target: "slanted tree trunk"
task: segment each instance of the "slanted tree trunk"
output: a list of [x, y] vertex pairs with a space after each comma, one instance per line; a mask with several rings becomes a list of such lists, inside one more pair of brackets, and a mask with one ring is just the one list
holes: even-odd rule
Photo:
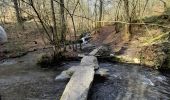
[[51, 42], [53, 42], [52, 38], [47, 29], [44, 22], [41, 17], [39, 13], [35, 7], [33, 0], [29, 0], [29, 3], [28, 4], [30, 5], [37, 16], [37, 18], [38, 18], [40, 23], [42, 26], [44, 30], [46, 35], [47, 35], [47, 39]]

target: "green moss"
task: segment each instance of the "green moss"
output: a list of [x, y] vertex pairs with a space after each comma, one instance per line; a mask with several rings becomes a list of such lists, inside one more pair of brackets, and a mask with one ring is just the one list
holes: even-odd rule
[[120, 58], [116, 56], [115, 56], [111, 58], [113, 60], [111, 61], [122, 62], [123, 59]]
[[141, 61], [137, 58], [133, 58], [128, 56], [122, 55], [120, 56], [114, 56], [112, 59], [112, 61], [120, 62], [133, 63], [139, 64], [140, 62]]

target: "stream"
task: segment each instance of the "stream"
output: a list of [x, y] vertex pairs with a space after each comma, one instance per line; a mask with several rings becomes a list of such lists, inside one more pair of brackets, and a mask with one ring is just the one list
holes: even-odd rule
[[65, 64], [64, 63], [62, 67], [58, 65], [58, 68], [54, 70], [55, 69], [43, 69], [36, 65], [37, 59], [37, 57], [41, 55], [42, 53], [43, 52], [33, 52], [26, 55], [22, 57], [18, 58], [8, 59], [0, 62], [0, 100], [59, 100], [59, 99], [61, 96], [67, 83], [68, 82], [58, 82], [54, 81], [55, 77], [59, 74], [64, 70], [69, 68], [70, 66], [79, 64], [78, 63], [77, 61], [76, 63], [74, 62]]
[[169, 74], [164, 75], [159, 72], [155, 70], [137, 65], [130, 64], [126, 64], [114, 63], [104, 62], [106, 63], [100, 63], [100, 67], [109, 69], [110, 73], [110, 77], [109, 77], [106, 79], [96, 78], [93, 83], [92, 87], [89, 93], [89, 97], [88, 100], [169, 100], [170, 98], [170, 74], [168, 75]]
[[[89, 92], [88, 100], [166, 100], [170, 99], [170, 74], [163, 74], [158, 71], [148, 68], [136, 65], [130, 64], [115, 63], [105, 62], [101, 62], [100, 67], [104, 68], [109, 69], [110, 76], [106, 78], [103, 78], [96, 76]], [[44, 69], [41, 68], [36, 65], [37, 59], [37, 55], [38, 57], [41, 53], [37, 51], [36, 52], [30, 53], [22, 57], [5, 60], [0, 62], [0, 100], [58, 100], [62, 94], [67, 83], [68, 82], [58, 82], [54, 81], [55, 77], [59, 74], [64, 70], [68, 69], [69, 67], [79, 65], [79, 61], [64, 62], [61, 67], [58, 65], [56, 70]]]

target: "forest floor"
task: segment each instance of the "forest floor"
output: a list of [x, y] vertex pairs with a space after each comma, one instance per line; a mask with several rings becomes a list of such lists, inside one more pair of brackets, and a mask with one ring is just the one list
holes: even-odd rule
[[9, 58], [16, 57], [24, 55], [29, 52], [34, 51], [38, 50], [36, 49], [41, 49], [46, 47], [47, 45], [44, 44], [44, 41], [47, 41], [42, 38], [42, 36], [43, 30], [39, 29], [41, 30], [36, 29], [36, 26], [31, 22], [27, 22], [25, 26], [25, 29], [23, 30], [17, 28], [16, 24], [12, 23], [5, 24], [4, 27], [8, 37], [8, 42], [0, 47], [0, 60], [4, 59], [5, 58]]
[[[137, 55], [137, 53], [141, 51], [142, 47], [149, 46], [154, 45], [152, 44], [157, 44], [165, 42], [167, 40], [168, 40], [169, 35], [168, 34], [170, 31], [170, 15], [169, 17], [170, 12], [170, 8], [168, 8], [167, 11], [164, 12], [158, 15], [153, 16], [142, 19], [144, 23], [150, 23], [147, 25], [143, 24], [136, 25], [138, 24], [132, 25], [132, 31], [130, 39], [128, 41], [124, 39], [124, 34], [123, 27], [124, 24], [119, 23], [118, 27], [119, 27], [118, 32], [116, 32], [116, 25], [111, 25], [105, 26], [101, 28], [95, 29], [92, 33], [92, 43], [94, 43], [96, 45], [107, 44], [111, 46], [112, 51], [118, 54], [123, 54], [131, 56], [133, 59], [133, 56]], [[154, 25], [148, 25], [150, 24], [156, 24]], [[140, 22], [141, 24], [141, 21]]]
[[[170, 17], [168, 17], [165, 15], [161, 15], [160, 17], [159, 15], [157, 20], [162, 21], [162, 24], [158, 24], [161, 25], [165, 25], [169, 28], [160, 27], [155, 25], [151, 26], [147, 25], [132, 25], [132, 33], [130, 39], [128, 41], [124, 39], [124, 33], [121, 28], [119, 32], [116, 32], [116, 30], [115, 25], [110, 25], [102, 27], [97, 29], [92, 32], [92, 43], [98, 46], [104, 44], [105, 44], [109, 45], [113, 52], [118, 56], [129, 62], [134, 63], [140, 63], [140, 57], [142, 52], [143, 52], [147, 59], [149, 57], [146, 55], [153, 56], [155, 52], [153, 51], [156, 51], [157, 54], [159, 50], [154, 50], [157, 49], [159, 49], [159, 46], [156, 46], [156, 48], [155, 47], [154, 45], [161, 45], [160, 48], [162, 45], [162, 43], [167, 42], [168, 42], [169, 34], [170, 30], [170, 24], [164, 23], [165, 22], [170, 22]], [[145, 48], [146, 50], [147, 51], [143, 51]], [[150, 49], [147, 50], [147, 47], [148, 48]], [[154, 59], [150, 59], [148, 60], [152, 60]], [[165, 17], [167, 18], [164, 18]]]
[[[91, 43], [95, 44], [97, 46], [104, 44], [109, 44], [112, 50], [115, 54], [120, 55], [126, 56], [126, 58], [132, 58], [133, 61], [139, 54], [144, 47], [152, 45], [156, 43], [160, 43], [164, 42], [168, 38], [166, 33], [170, 31], [170, 29], [161, 27], [159, 26], [139, 25], [133, 25], [132, 35], [131, 36], [130, 41], [125, 40], [124, 38], [123, 25], [120, 25], [119, 30], [119, 32], [116, 32], [116, 30], [115, 25], [107, 25], [109, 26], [104, 26], [95, 30], [91, 32], [92, 39]], [[0, 60], [4, 59], [5, 58], [9, 58], [21, 56], [26, 54], [29, 52], [35, 51], [39, 49], [48, 48], [49, 46], [47, 40], [42, 37], [43, 31], [43, 29], [37, 29], [37, 26], [31, 22], [25, 22], [25, 29], [23, 30], [19, 30], [16, 25], [17, 24], [8, 23], [4, 25], [4, 27], [7, 33], [9, 42], [4, 45], [0, 47]], [[167, 13], [157, 16], [147, 17], [149, 18], [144, 19], [144, 22], [149, 23], [153, 23], [170, 27], [170, 18]], [[69, 52], [72, 50], [68, 49]], [[43, 43], [46, 42], [47, 44]], [[74, 53], [69, 53], [71, 54], [73, 54]], [[136, 61], [139, 62], [139, 60]]]

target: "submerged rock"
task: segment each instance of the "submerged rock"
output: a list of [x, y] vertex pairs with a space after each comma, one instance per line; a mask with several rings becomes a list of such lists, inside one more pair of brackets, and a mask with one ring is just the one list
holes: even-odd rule
[[82, 51], [86, 53], [88, 53], [95, 49], [95, 45], [93, 45], [89, 43], [85, 44], [83, 44], [82, 47]]
[[98, 75], [104, 77], [108, 77], [110, 75], [109, 70], [104, 68], [102, 68], [98, 69], [95, 73], [95, 75]]
[[73, 74], [77, 69], [77, 66], [74, 66], [70, 68], [69, 69], [64, 71], [54, 79], [57, 81], [66, 81], [70, 79]]
[[0, 44], [2, 44], [8, 41], [7, 39], [7, 35], [4, 29], [2, 29], [4, 28], [0, 26]]
[[105, 46], [101, 46], [95, 49], [91, 52], [90, 53], [89, 55], [98, 56], [110, 56], [111, 52], [110, 48], [108, 47], [110, 46], [107, 46], [103, 45]]

